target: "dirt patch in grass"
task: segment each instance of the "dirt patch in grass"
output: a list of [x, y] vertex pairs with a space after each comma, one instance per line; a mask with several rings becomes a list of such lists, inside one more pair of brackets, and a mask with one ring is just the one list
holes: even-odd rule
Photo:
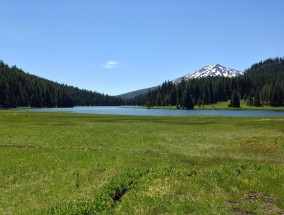
[[[244, 199], [240, 201], [229, 202], [229, 206], [231, 207], [231, 212], [234, 214], [240, 215], [251, 214], [258, 214], [258, 209], [265, 213], [266, 214], [273, 214], [284, 215], [284, 211], [276, 206], [277, 200], [269, 196], [267, 193], [263, 192], [250, 191]], [[256, 210], [252, 210], [246, 209], [253, 205], [254, 204], [259, 204], [259, 208]]]
[[244, 210], [237, 208], [232, 208], [232, 213], [235, 214], [240, 215], [244, 215], [257, 214], [255, 212], [251, 212], [251, 211]]
[[284, 215], [284, 211], [277, 207], [275, 204], [278, 201], [273, 198], [269, 196], [264, 192], [254, 192], [252, 191], [248, 193], [247, 200], [248, 202], [253, 201], [259, 201], [259, 200], [264, 202], [264, 210], [266, 214], [277, 214]]
[[279, 152], [279, 147], [270, 141], [255, 137], [250, 137], [252, 138], [247, 138], [240, 141], [240, 146], [242, 151], [248, 153], [265, 153], [263, 154], [271, 153], [275, 153]]
[[32, 145], [24, 145], [10, 144], [0, 144], [0, 148], [36, 148], [36, 146]]

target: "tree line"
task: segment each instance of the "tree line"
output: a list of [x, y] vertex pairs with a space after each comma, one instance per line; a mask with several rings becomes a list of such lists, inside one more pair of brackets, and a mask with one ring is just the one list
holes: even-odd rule
[[0, 60], [0, 108], [5, 108], [28, 107], [26, 106], [35, 107], [62, 107], [85, 106], [115, 106], [124, 104], [124, 100], [118, 97], [103, 94], [73, 87], [65, 84], [61, 84], [38, 77], [34, 75], [28, 74], [15, 66], [10, 67]]
[[244, 99], [249, 106], [259, 106], [263, 105], [278, 106], [284, 106], [284, 58], [275, 58], [273, 59], [268, 59], [255, 64], [245, 71], [243, 75], [234, 78], [218, 77], [210, 77], [185, 80], [181, 80], [180, 84], [175, 84], [169, 81], [165, 82], [154, 90], [148, 92], [144, 97], [144, 105], [149, 107], [154, 106], [175, 106], [178, 108], [193, 109], [195, 105], [199, 106], [208, 105], [213, 105], [216, 103], [230, 100], [230, 107], [239, 107], [240, 105], [239, 99]]
[[284, 58], [275, 58], [266, 60], [255, 64], [245, 71], [244, 75], [233, 78], [219, 77], [211, 77], [183, 80], [178, 84], [167, 81], [158, 87], [154, 88], [146, 94], [137, 96], [131, 99], [123, 99], [119, 97], [111, 96], [58, 83], [26, 73], [15, 66], [10, 67], [0, 60], [0, 108], [33, 107], [62, 107], [85, 106], [107, 106], [130, 105], [135, 105], [151, 107], [154, 106], [176, 106], [177, 108], [192, 109], [194, 106], [213, 105], [217, 103], [230, 100], [230, 107], [239, 107], [239, 100], [242, 99], [246, 101], [247, 105], [254, 106], [268, 105], [273, 106], [284, 106]]

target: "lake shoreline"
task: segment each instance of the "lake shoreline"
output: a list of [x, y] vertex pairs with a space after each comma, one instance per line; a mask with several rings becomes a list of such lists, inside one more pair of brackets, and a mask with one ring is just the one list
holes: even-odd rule
[[[271, 111], [269, 110], [276, 111], [284, 111], [284, 107], [282, 106], [278, 107], [268, 106], [269, 105], [257, 107], [258, 106], [247, 106], [244, 100], [241, 100], [240, 104], [240, 108], [232, 108], [228, 107], [228, 106], [230, 102], [229, 101], [223, 102], [219, 102], [215, 104], [205, 105], [198, 106], [196, 105], [194, 106], [194, 110], [264, 110]], [[152, 106], [154, 107], [150, 107], [150, 109], [175, 109], [177, 110], [176, 106]], [[183, 110], [182, 108], [181, 110]]]
[[146, 116], [217, 116], [240, 117], [279, 117], [284, 116], [284, 111], [280, 110], [265, 110], [257, 109], [259, 110], [243, 109], [199, 109], [189, 110], [168, 108], [159, 108], [157, 107], [153, 108], [149, 108], [138, 106], [78, 106], [71, 108], [30, 108], [14, 109], [21, 111], [21, 110], [31, 112], [66, 112], [71, 113], [90, 114], [113, 115]]

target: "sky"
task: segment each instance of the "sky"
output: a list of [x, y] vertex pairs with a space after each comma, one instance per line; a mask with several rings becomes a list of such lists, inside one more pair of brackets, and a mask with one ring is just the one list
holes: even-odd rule
[[114, 0], [50, 0], [46, 1], [32, 0], [0, 0], [0, 60], [11, 66], [15, 65], [27, 72], [47, 79], [81, 88], [111, 95], [117, 95], [131, 91], [159, 85], [165, 81], [174, 79], [197, 70], [205, 66], [218, 63], [224, 66], [242, 71], [248, 68], [253, 64], [265, 59], [284, 56], [284, 17], [283, 12], [284, 0]]

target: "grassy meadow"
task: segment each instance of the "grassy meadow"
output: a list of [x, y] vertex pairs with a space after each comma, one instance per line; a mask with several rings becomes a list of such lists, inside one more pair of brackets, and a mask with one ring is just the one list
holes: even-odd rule
[[237, 109], [254, 110], [272, 110], [283, 111], [284, 109], [284, 107], [280, 106], [281, 107], [275, 107], [267, 105], [263, 105], [258, 107], [256, 106], [249, 106], [247, 105], [245, 100], [240, 100], [240, 108], [229, 108], [228, 106], [230, 103], [230, 101], [223, 102], [219, 102], [215, 104], [210, 105], [196, 106], [193, 108], [198, 109]]
[[284, 214], [284, 118], [262, 117], [255, 118], [235, 117], [151, 117], [71, 114], [65, 113], [36, 113], [13, 110], [0, 110], [0, 214], [169, 214]]
[[[240, 100], [240, 108], [232, 108], [228, 106], [230, 103], [230, 101], [220, 102], [215, 103], [215, 104], [206, 105], [202, 105], [200, 106], [196, 105], [195, 104], [194, 109], [199, 110], [229, 110], [233, 109], [244, 110], [269, 110], [280, 111], [284, 111], [284, 107], [283, 106], [275, 107], [266, 105], [258, 106], [260, 107], [254, 106], [249, 106], [247, 105], [245, 100]], [[150, 108], [157, 109], [176, 109], [176, 106], [154, 106]]]

